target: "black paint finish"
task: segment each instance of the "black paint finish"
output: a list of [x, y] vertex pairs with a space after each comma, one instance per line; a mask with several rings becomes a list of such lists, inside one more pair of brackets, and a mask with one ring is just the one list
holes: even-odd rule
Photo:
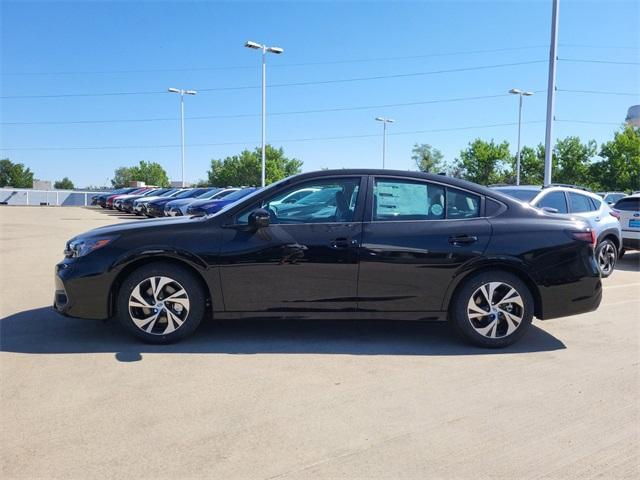
[[[118, 286], [130, 271], [149, 261], [177, 262], [189, 267], [209, 292], [212, 314], [222, 316], [282, 316], [330, 318], [371, 317], [443, 319], [456, 288], [467, 275], [485, 269], [505, 269], [518, 275], [528, 284], [536, 301], [535, 315], [544, 319], [591, 311], [599, 305], [602, 293], [601, 284], [591, 244], [574, 238], [571, 232], [588, 232], [587, 224], [570, 217], [546, 214], [492, 190], [467, 182], [437, 175], [383, 170], [335, 170], [298, 175], [277, 183], [207, 217], [174, 217], [120, 224], [90, 231], [75, 238], [87, 239], [114, 238], [108, 245], [79, 258], [66, 258], [56, 266], [55, 308], [65, 315], [99, 319], [111, 316]], [[276, 224], [255, 230], [236, 223], [238, 214], [293, 186], [318, 178], [359, 178], [361, 182], [353, 221], [340, 223]], [[389, 176], [440, 184], [476, 194], [481, 198], [480, 218], [372, 222], [372, 187], [374, 178]]]

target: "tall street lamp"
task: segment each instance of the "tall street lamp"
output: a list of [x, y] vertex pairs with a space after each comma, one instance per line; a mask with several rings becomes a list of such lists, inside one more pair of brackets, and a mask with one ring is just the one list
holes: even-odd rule
[[196, 95], [197, 92], [194, 90], [187, 90], [174, 88], [170, 88], [167, 90], [171, 93], [176, 93], [180, 94], [181, 121], [181, 159], [182, 177], [181, 184], [182, 182], [182, 187], [186, 187], [185, 178], [185, 155], [184, 132], [184, 95]]
[[261, 182], [261, 186], [265, 188], [266, 166], [266, 56], [267, 52], [276, 54], [280, 54], [284, 52], [283, 48], [275, 47], [271, 47], [251, 41], [246, 41], [245, 47], [253, 49], [257, 49], [262, 51], [262, 161]]
[[383, 123], [383, 132], [382, 155], [382, 166], [383, 170], [385, 168], [386, 146], [386, 131], [387, 123], [393, 123], [396, 121], [394, 120], [389, 118], [383, 117], [376, 117], [375, 120]]
[[522, 114], [523, 96], [532, 96], [534, 92], [526, 91], [522, 91], [513, 87], [508, 93], [520, 96], [519, 97], [519, 103], [518, 126], [517, 156], [516, 165], [516, 185], [520, 185], [521, 156], [521, 126]]

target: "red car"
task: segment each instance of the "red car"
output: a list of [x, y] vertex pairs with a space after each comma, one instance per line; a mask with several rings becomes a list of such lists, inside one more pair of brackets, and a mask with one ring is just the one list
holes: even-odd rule
[[[112, 195], [107, 198], [106, 203], [106, 207], [109, 209], [114, 209], [113, 204], [114, 200], [118, 198], [120, 196], [126, 194], [115, 194], [117, 195]], [[126, 193], [131, 195], [144, 193], [145, 191], [150, 190], [148, 189], [152, 187], [145, 187]]]

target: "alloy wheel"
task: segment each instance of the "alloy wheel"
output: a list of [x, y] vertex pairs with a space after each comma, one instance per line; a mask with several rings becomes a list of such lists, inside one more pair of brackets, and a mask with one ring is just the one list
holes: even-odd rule
[[476, 332], [485, 337], [494, 339], [507, 337], [517, 330], [523, 320], [524, 312], [524, 306], [522, 298], [519, 292], [509, 284], [501, 282], [491, 282], [483, 285], [474, 291], [469, 300], [467, 308], [467, 316], [470, 323]]
[[609, 242], [605, 242], [599, 251], [598, 258], [598, 263], [600, 270], [603, 275], [609, 275], [613, 270], [615, 266], [616, 260], [616, 252], [614, 246]]
[[136, 285], [129, 297], [128, 301], [129, 313], [134, 324], [141, 330], [147, 333], [157, 335], [164, 335], [174, 332], [182, 326], [189, 315], [190, 305], [189, 296], [180, 283], [173, 279], [165, 276], [154, 276], [145, 279]]

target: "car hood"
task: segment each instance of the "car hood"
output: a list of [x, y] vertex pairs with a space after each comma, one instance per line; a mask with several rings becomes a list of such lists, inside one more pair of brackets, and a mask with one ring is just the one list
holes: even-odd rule
[[181, 206], [192, 203], [196, 201], [202, 201], [202, 199], [188, 198], [184, 198], [182, 199], [178, 199], [172, 200], [169, 202], [173, 208], [175, 205], [176, 207]]
[[181, 216], [179, 217], [166, 217], [155, 219], [141, 220], [96, 228], [83, 233], [73, 238], [89, 238], [105, 236], [116, 236], [128, 233], [147, 229], [162, 228], [167, 228], [178, 225], [185, 224], [191, 224], [203, 221], [203, 218]]
[[137, 199], [139, 203], [152, 201], [157, 200], [162, 198], [166, 198], [168, 197], [156, 196], [151, 196], [149, 197], [142, 197], [138, 199]]

